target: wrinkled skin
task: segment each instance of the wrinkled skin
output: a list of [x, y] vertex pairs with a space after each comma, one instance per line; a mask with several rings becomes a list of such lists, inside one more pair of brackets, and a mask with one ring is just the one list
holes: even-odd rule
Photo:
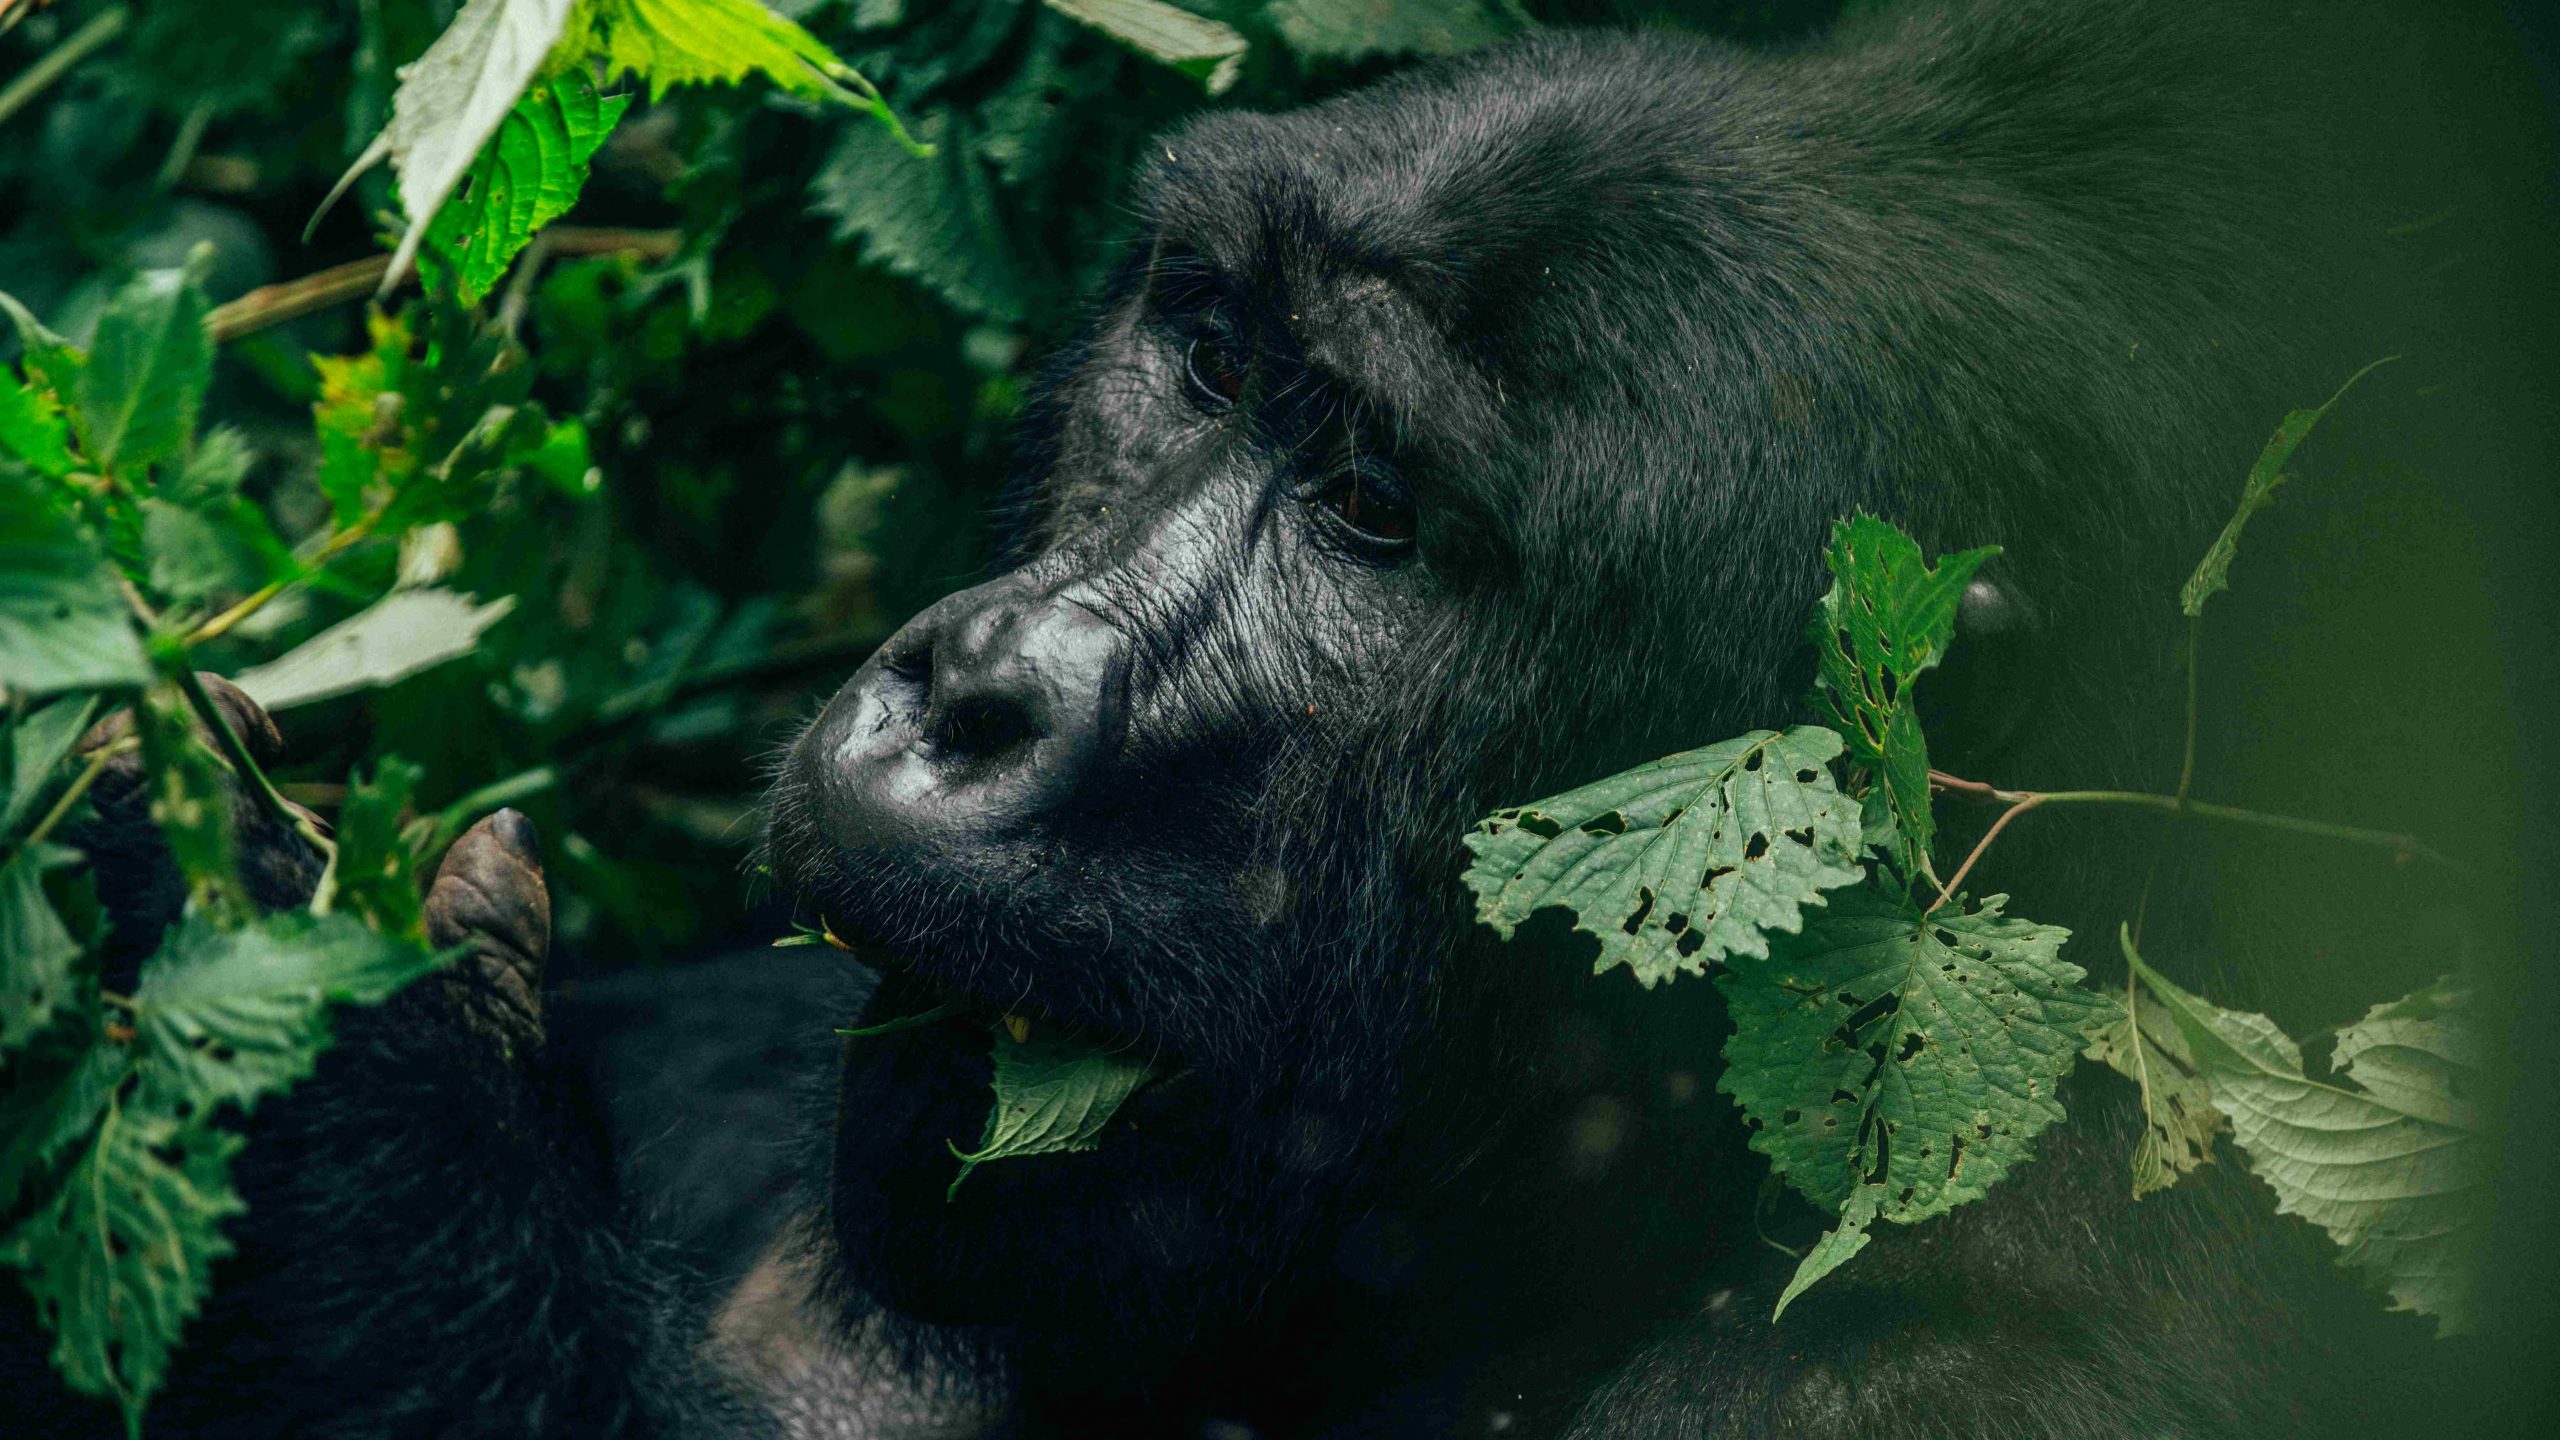
[[[845, 1044], [834, 1112], [801, 1181], [809, 1212], [719, 1312], [709, 1371], [691, 1341], [712, 1322], [620, 1234], [538, 1051], [487, 1041], [528, 1016], [539, 874], [511, 825], [450, 862], [437, 913], [499, 964], [479, 1000], [435, 1017], [451, 1068], [360, 1020], [345, 1061], [279, 1112], [281, 1174], [251, 1176], [253, 1218], [368, 1207], [369, 1227], [251, 1233], [167, 1407], [177, 1429], [315, 1423], [343, 1433], [664, 1433], [1197, 1435], [1213, 1420], [1273, 1435], [2260, 1436], [2372, 1418], [2366, 1339], [2408, 1343], [2225, 1168], [2136, 1209], [2123, 1196], [2121, 1102], [2073, 1096], [2074, 1122], [1992, 1200], [1876, 1243], [1771, 1327], [1769, 1305], [1819, 1218], [1758, 1197], [1765, 1168], [1712, 1087], [1713, 989], [1591, 977], [1559, 925], [1495, 945], [1454, 883], [1470, 819], [1683, 746], [1799, 716], [1801, 628], [1828, 523], [1858, 507], [1894, 516], [1931, 546], [2004, 544], [1961, 618], [1957, 658], [1924, 692], [1941, 761], [2071, 785], [2158, 780], [2175, 723], [2169, 596], [2268, 419], [2341, 375], [2301, 300], [2361, 261], [2325, 204], [2349, 161], [2306, 146], [2283, 76], [2318, 70], [2295, 29], [2144, 5], [1936, 5], [1802, 55], [1750, 55], [1675, 37], [1551, 37], [1482, 53], [1285, 116], [1217, 115], [1165, 137], [1136, 189], [1137, 234], [1088, 331], [1051, 368], [1026, 433], [1004, 573], [920, 614], [847, 683], [784, 759], [765, 842], [774, 872], [885, 978], [868, 1001], [873, 1023], [960, 1001], [951, 1019]], [[993, 1162], [944, 1195], [986, 1113], [989, 1033], [999, 1013], [1135, 1048], [1158, 1066], [1094, 1153]], [[1983, 877], [2043, 897], [2037, 917], [2111, 929], [2141, 876], [2097, 853], [2017, 846]], [[468, 1276], [365, 1261], [444, 1254], [481, 1256]], [[315, 1340], [278, 1360], [248, 1333]], [[364, 1155], [312, 1176], [289, 1157]], [[400, 1362], [354, 1355], [393, 1334]]]

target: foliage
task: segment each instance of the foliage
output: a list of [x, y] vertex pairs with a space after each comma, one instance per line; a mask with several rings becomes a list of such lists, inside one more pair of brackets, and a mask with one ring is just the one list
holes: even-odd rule
[[[2006, 895], [1969, 905], [1956, 888], [2002, 827], [1996, 822], [1947, 882], [1930, 862], [1932, 788], [1958, 788], [2010, 804], [2002, 819], [2051, 803], [2123, 803], [2417, 850], [2407, 838], [2191, 801], [2180, 793], [2004, 791], [1929, 769], [1914, 683], [1946, 655], [1963, 589], [1996, 550], [1969, 550], [1928, 565], [1918, 544], [1886, 521], [1858, 514], [1835, 525], [1825, 557], [1834, 579], [1805, 629], [1818, 661], [1812, 705], [1838, 727], [1787, 730], [1785, 757], [1737, 795], [1730, 779], [1782, 742], [1768, 730], [1640, 767], [1532, 806], [1496, 810], [1466, 836], [1479, 918], [1507, 938], [1536, 910], [1563, 906], [1600, 945], [1599, 969], [1626, 962], [1643, 983], [1713, 970], [1733, 1018], [1719, 1088], [1734, 1098], [1774, 1171], [1835, 1221], [1781, 1291], [1775, 1313], [1865, 1249], [1877, 1220], [1916, 1224], [1983, 1195], [2033, 1155], [2033, 1138], [2065, 1117], [2060, 1089], [2079, 1058], [2097, 1059], [2135, 1083], [2145, 1123], [2130, 1162], [2135, 1198], [2167, 1188], [2206, 1163], [2226, 1122], [2250, 1169], [2274, 1189], [2278, 1209], [2319, 1223], [2343, 1249], [2342, 1261], [2452, 1333], [2466, 1327], [2490, 1151], [2471, 1103], [2481, 1062], [2468, 991], [2450, 979], [2376, 1009], [2337, 1037], [2341, 1086], [2306, 1079], [2299, 1047], [2263, 1016], [2223, 1010], [2162, 979], [2123, 941], [2128, 970], [2123, 998], [2084, 986], [2085, 970], [2059, 957], [2068, 931], [2002, 914]], [[2251, 471], [2240, 505], [2180, 597], [2191, 626], [2224, 580], [2242, 525], [2269, 498], [2283, 464], [2337, 397], [2288, 414]], [[1795, 876], [1764, 905], [1662, 915], [1730, 873], [1738, 845], [1745, 875], [1774, 880], [1793, 841]], [[1685, 948], [1673, 942], [1718, 924], [1724, 933]]]
[[996, 1101], [975, 1152], [949, 1147], [962, 1164], [949, 1189], [953, 1197], [973, 1169], [992, 1160], [1094, 1150], [1102, 1131], [1128, 1097], [1154, 1073], [1148, 1062], [1071, 1033], [1033, 1032], [1028, 1025], [1010, 1021], [993, 1026], [993, 1087]]

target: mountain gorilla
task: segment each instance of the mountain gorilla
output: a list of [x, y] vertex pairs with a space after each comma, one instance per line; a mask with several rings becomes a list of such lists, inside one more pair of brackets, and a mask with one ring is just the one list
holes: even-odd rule
[[[1929, 544], [2007, 547], [1965, 604], [1958, 661], [1930, 685], [1946, 762], [2053, 784], [2160, 783], [2172, 595], [2273, 419], [2346, 373], [2313, 300], [2365, 262], [2359, 154], [2322, 96], [2380, 111], [2309, 56], [2316, 40], [2383, 62], [2401, 52], [2331, 9], [2296, 29], [2284, 7], [2005, 2], [1904, 5], [1802, 50], [1757, 54], [1669, 34], [1549, 34], [1414, 71], [1294, 114], [1213, 114], [1162, 139], [1135, 188], [1139, 230], [1087, 333], [1054, 364], [1027, 430], [1006, 571], [925, 611], [879, 650], [789, 751], [771, 799], [772, 869], [883, 977], [863, 1011], [874, 1023], [959, 1001], [944, 1020], [847, 1042], [801, 1173], [802, 1215], [723, 1301], [691, 1304], [658, 1249], [633, 1242], [542, 1045], [497, 1046], [446, 987], [350, 1016], [323, 1076], [258, 1115], [241, 1249], [152, 1416], [155, 1431], [398, 1433], [1823, 1436], [2266, 1436], [2372, 1414], [2366, 1341], [2417, 1343], [2227, 1165], [2136, 1206], [2123, 1195], [2131, 1121], [2102, 1078], [1989, 1201], [1876, 1242], [1773, 1325], [1772, 1299], [1819, 1220], [1775, 1200], [1713, 1080], [1723, 1015], [1713, 986], [1596, 979], [1559, 924], [1504, 947], [1470, 923], [1457, 838], [1475, 815], [1799, 712], [1808, 675], [1798, 647], [1829, 523], [1861, 507], [1898, 518]], [[1158, 1063], [1094, 1153], [990, 1164], [945, 1196], [988, 1107], [988, 1028], [998, 1014], [1119, 1039]], [[436, 919], [520, 981], [542, 945], [525, 827], [501, 823], [462, 847]], [[2131, 904], [2123, 864], [2015, 844], [1991, 868], [2093, 944]]]

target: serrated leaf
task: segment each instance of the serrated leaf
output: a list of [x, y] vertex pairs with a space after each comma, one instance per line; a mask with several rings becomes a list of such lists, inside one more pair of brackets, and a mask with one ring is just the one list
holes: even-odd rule
[[1148, 1063], [1129, 1054], [1099, 1048], [1070, 1033], [1047, 1027], [1023, 1039], [1001, 1025], [993, 1031], [993, 1087], [996, 1102], [975, 1152], [962, 1152], [955, 1143], [949, 1148], [963, 1162], [949, 1189], [952, 1196], [976, 1166], [1000, 1159], [1094, 1150], [1104, 1127], [1130, 1095], [1154, 1073]]
[[155, 681], [133, 709], [150, 791], [149, 811], [195, 904], [225, 918], [248, 915], [252, 905], [239, 876], [228, 766], [196, 732], [191, 706], [174, 681]]
[[93, 720], [101, 703], [95, 695], [67, 696], [26, 716], [9, 730], [10, 770], [5, 804], [0, 804], [0, 835], [13, 834], [20, 820], [29, 816], [50, 787], [51, 776]]
[[1699, 974], [1727, 956], [1768, 954], [1768, 935], [1798, 930], [1805, 906], [1821, 904], [1822, 892], [1860, 881], [1861, 822], [1855, 802], [1837, 792], [1827, 766], [1840, 752], [1840, 737], [1819, 727], [1799, 726], [1784, 732], [1756, 731], [1733, 740], [1664, 758], [1569, 792], [1490, 815], [1464, 838], [1475, 859], [1463, 877], [1478, 899], [1477, 918], [1506, 938], [1536, 910], [1558, 905], [1574, 912], [1576, 928], [1600, 940], [1596, 972], [1624, 963], [1648, 987], [1679, 973]]
[[812, 209], [835, 220], [834, 239], [861, 241], [865, 260], [892, 273], [918, 279], [960, 310], [1010, 324], [1023, 318], [1024, 299], [989, 179], [974, 155], [975, 126], [965, 113], [946, 111], [924, 117], [915, 128], [919, 137], [934, 146], [936, 154], [923, 160], [909, 154], [876, 127], [853, 125], [840, 133], [825, 165], [811, 183]]
[[134, 998], [133, 1019], [144, 1057], [142, 1094], [189, 1104], [199, 1114], [224, 1101], [246, 1108], [308, 1075], [330, 1039], [330, 1003], [376, 1003], [436, 967], [437, 959], [425, 946], [375, 932], [352, 915], [287, 911], [263, 916], [237, 928], [224, 928], [193, 912], [172, 927], [145, 966]]
[[106, 558], [76, 519], [56, 502], [64, 495], [57, 485], [21, 467], [0, 462], [0, 688], [25, 695], [137, 685], [149, 679], [149, 666]]
[[210, 307], [199, 282], [211, 250], [201, 247], [185, 269], [148, 272], [126, 285], [103, 309], [89, 354], [74, 388], [71, 417], [86, 456], [102, 473], [130, 477], [148, 466], [178, 458], [192, 440], [202, 399], [210, 381], [213, 346], [204, 324]]
[[43, 325], [24, 305], [6, 292], [0, 292], [0, 312], [9, 316], [22, 347], [21, 363], [31, 387], [51, 393], [57, 403], [64, 403], [74, 392], [85, 357], [62, 337]]
[[367, 920], [374, 928], [397, 936], [421, 937], [421, 901], [412, 852], [400, 835], [401, 816], [412, 800], [424, 768], [394, 756], [384, 756], [368, 780], [352, 780], [338, 818], [333, 876], [335, 906]]
[[573, 70], [554, 81], [537, 83], [516, 103], [470, 167], [459, 193], [440, 209], [428, 228], [421, 264], [452, 271], [464, 301], [474, 304], [493, 288], [536, 231], [573, 207], [586, 181], [591, 156], [610, 134], [631, 101], [629, 96], [601, 96], [585, 73]]
[[[2095, 1024], [2084, 1057], [2105, 1064], [2137, 1085], [2145, 1126], [2131, 1160], [2131, 1194], [2137, 1199], [2175, 1185], [2182, 1177], [2212, 1161], [2214, 1141], [2226, 1125], [2172, 1015], [2154, 996], [2137, 990], [2132, 1006], [2116, 1005]], [[2134, 953], [2129, 931], [2120, 927], [2120, 942], [2130, 960]]]
[[1043, 0], [1050, 9], [1101, 32], [1133, 50], [1201, 82], [1206, 93], [1215, 97], [1230, 89], [1239, 75], [1249, 46], [1246, 37], [1231, 26], [1195, 14], [1159, 0]]
[[1306, 59], [1345, 61], [1404, 54], [1438, 56], [1458, 53], [1531, 27], [1523, 12], [1507, 0], [1276, 0], [1265, 13], [1293, 52]]
[[243, 1142], [237, 1137], [138, 1101], [109, 1105], [94, 1138], [51, 1199], [0, 1242], [0, 1259], [19, 1267], [41, 1321], [55, 1336], [52, 1361], [68, 1383], [81, 1392], [114, 1398], [123, 1411], [129, 1433], [139, 1436], [142, 1408], [163, 1380], [170, 1351], [209, 1290], [211, 1265], [233, 1248], [219, 1226], [245, 1209], [229, 1179], [229, 1162]]
[[0, 1053], [15, 1049], [51, 1024], [60, 1009], [71, 1002], [80, 947], [57, 915], [42, 885], [43, 872], [76, 862], [79, 853], [53, 844], [20, 846], [5, 865], [0, 865]]
[[254, 462], [254, 454], [244, 433], [233, 425], [215, 425], [199, 436], [175, 477], [161, 487], [161, 495], [174, 502], [191, 505], [204, 504], [235, 495]]
[[809, 32], [755, 0], [594, 0], [592, 12], [597, 47], [604, 57], [607, 79], [629, 72], [645, 80], [653, 103], [674, 86], [693, 84], [735, 85], [754, 72], [789, 92], [820, 100], [835, 100], [870, 108], [864, 97], [844, 86], [868, 87], [855, 72]]
[[2323, 1228], [2342, 1249], [2340, 1263], [2384, 1287], [2398, 1308], [2432, 1315], [2445, 1336], [2469, 1330], [2476, 1279], [2476, 1246], [2487, 1220], [2494, 1155], [2468, 1104], [2484, 1085], [2469, 993], [2445, 983], [2381, 1007], [2338, 1034], [2337, 1053], [2342, 1079], [2364, 1087], [2352, 1090], [2306, 1077], [2299, 1047], [2264, 1015], [2222, 1009], [2174, 985], [2136, 958], [2136, 973], [2176, 1020], [2249, 1167], [2276, 1192], [2279, 1213], [2298, 1214]]
[[86, 1142], [115, 1093], [134, 1068], [131, 1051], [103, 1036], [95, 1005], [69, 1008], [8, 1060], [6, 1085], [0, 1085], [0, 1215], [14, 1212], [19, 1197], [63, 1157]]
[[403, 68], [387, 126], [332, 192], [332, 199], [359, 173], [388, 153], [398, 173], [400, 197], [411, 223], [395, 252], [388, 275], [405, 274], [434, 218], [539, 71], [570, 19], [571, 0], [467, 0], [450, 24], [415, 62]]
[[276, 660], [237, 673], [233, 682], [268, 710], [281, 710], [391, 683], [473, 652], [483, 632], [514, 609], [513, 595], [478, 605], [473, 597], [441, 589], [393, 591], [362, 612], [320, 632]]
[[1917, 543], [1887, 521], [1863, 514], [1835, 523], [1825, 558], [1835, 582], [1816, 607], [1805, 633], [1819, 660], [1813, 703], [1839, 728], [1853, 761], [1871, 771], [1884, 786], [1903, 849], [1901, 863], [1907, 875], [1923, 872], [1935, 833], [1928, 786], [1927, 750], [1917, 717], [1913, 683], [1941, 660], [1951, 640], [1956, 612], [1970, 578], [1999, 548], [1985, 547], [1943, 556], [1936, 567], [1928, 566]]
[[190, 603], [218, 594], [239, 594], [255, 587], [272, 571], [257, 540], [265, 525], [252, 506], [245, 515], [222, 503], [191, 507], [156, 499], [142, 501], [141, 547], [151, 590], [175, 602]]
[[1979, 1197], [2032, 1155], [2032, 1139], [2064, 1115], [2056, 1093], [2106, 1000], [2079, 986], [2082, 970], [2058, 957], [2068, 931], [2000, 915], [2006, 897], [1991, 897], [1974, 913], [1955, 913], [1954, 904], [1928, 915], [1868, 887], [1836, 893], [1827, 908], [1809, 914], [1802, 935], [1776, 943], [1767, 959], [1730, 963], [1717, 977], [1736, 1027], [1723, 1048], [1728, 1067], [1719, 1085], [1756, 1125], [1749, 1144], [1803, 1193], [1827, 1209], [1841, 1210], [1862, 1187], [1875, 1189], [1875, 1217], [1910, 1224]]
[[414, 339], [405, 318], [388, 317], [377, 311], [368, 316], [368, 349], [350, 356], [313, 356], [312, 364], [320, 382], [320, 397], [311, 407], [322, 456], [318, 479], [340, 525], [352, 523], [367, 511], [381, 487], [399, 488], [413, 476], [419, 462], [410, 445], [414, 437], [403, 413]]
[[2209, 597], [2228, 588], [2228, 576], [2241, 534], [2252, 516], [2272, 503], [2275, 490], [2290, 477], [2280, 471], [2310, 432], [2347, 391], [2374, 369], [2398, 357], [2384, 357], [2357, 371], [2317, 408], [2287, 412], [2246, 476], [2239, 505], [2180, 592], [2181, 612], [2190, 619], [2199, 618]]
[[1777, 1300], [1770, 1321], [1775, 1324], [1794, 1299], [1862, 1251], [1871, 1238], [1869, 1228], [1876, 1218], [1880, 1194], [1878, 1187], [1862, 1186], [1848, 1199], [1837, 1224], [1806, 1253]]
[[70, 430], [59, 404], [48, 391], [39, 391], [0, 365], [0, 451], [15, 454], [49, 479], [60, 479], [70, 474], [76, 464], [68, 447]]

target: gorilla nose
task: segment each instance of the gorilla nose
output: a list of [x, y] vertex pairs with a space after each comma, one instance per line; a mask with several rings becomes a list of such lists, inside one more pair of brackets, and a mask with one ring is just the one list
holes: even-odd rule
[[851, 849], [1004, 837], [1055, 814], [1117, 743], [1126, 690], [1127, 649], [1118, 630], [1087, 606], [1017, 575], [948, 597], [922, 613], [890, 639], [833, 701], [812, 736], [823, 820]]

